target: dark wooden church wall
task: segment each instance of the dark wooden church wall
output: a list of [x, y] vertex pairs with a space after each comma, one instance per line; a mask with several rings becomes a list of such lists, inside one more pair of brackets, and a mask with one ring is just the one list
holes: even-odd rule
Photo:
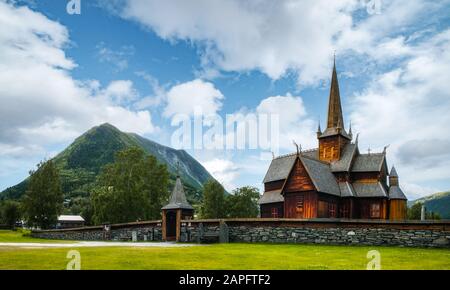
[[318, 204], [317, 217], [320, 218], [338, 218], [339, 216], [339, 198], [335, 196], [324, 194], [319, 194], [318, 197]]
[[284, 188], [284, 192], [289, 192], [308, 191], [315, 190], [314, 186], [305, 168], [298, 158], [287, 180]]
[[285, 205], [284, 203], [285, 211], [285, 218], [317, 218], [317, 193], [314, 191], [310, 191], [308, 192], [301, 192], [285, 193]]
[[390, 200], [389, 203], [389, 219], [392, 220], [405, 220], [407, 217], [407, 201], [405, 200]]
[[283, 218], [284, 216], [284, 203], [282, 202], [278, 202], [280, 203], [262, 204], [260, 207], [261, 213], [261, 217], [264, 218]]
[[339, 205], [339, 217], [342, 218], [353, 218], [355, 217], [354, 206], [354, 198], [350, 197], [346, 198], [341, 198]]
[[375, 183], [379, 181], [380, 179], [379, 172], [353, 172], [351, 176], [352, 181], [354, 182], [371, 183]]
[[357, 201], [357, 207], [358, 211], [356, 213], [356, 218], [365, 219], [387, 219], [388, 215], [387, 199], [383, 198], [359, 198]]
[[276, 189], [281, 189], [285, 181], [286, 180], [280, 180], [278, 181], [268, 182], [264, 184], [265, 190], [265, 192], [269, 191], [278, 190]]
[[328, 137], [319, 139], [319, 159], [325, 161], [331, 161], [340, 159], [341, 153], [342, 150], [345, 145], [349, 143], [349, 140], [340, 136], [330, 136], [332, 137]]

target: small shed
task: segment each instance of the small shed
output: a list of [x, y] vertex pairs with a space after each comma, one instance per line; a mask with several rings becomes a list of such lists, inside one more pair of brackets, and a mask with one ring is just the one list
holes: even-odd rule
[[57, 224], [57, 228], [61, 229], [74, 228], [82, 227], [86, 224], [84, 218], [79, 215], [61, 215], [58, 217]]

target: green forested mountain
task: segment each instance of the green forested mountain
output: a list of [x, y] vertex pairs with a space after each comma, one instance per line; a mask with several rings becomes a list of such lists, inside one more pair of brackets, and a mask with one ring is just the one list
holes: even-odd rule
[[[63, 189], [67, 199], [89, 196], [90, 191], [101, 168], [114, 160], [114, 156], [116, 152], [132, 146], [136, 146], [141, 148], [149, 154], [153, 155], [161, 162], [167, 165], [168, 169], [171, 174], [171, 180], [174, 180], [179, 161], [179, 171], [187, 190], [188, 199], [195, 203], [199, 201], [203, 183], [212, 178], [205, 168], [184, 150], [177, 150], [164, 146], [133, 133], [126, 133], [122, 132], [110, 124], [105, 124], [92, 128], [84, 134], [76, 139], [73, 143], [53, 159], [56, 165], [60, 170]], [[0, 193], [0, 199], [18, 199], [24, 194], [27, 183], [27, 179], [17, 185], [7, 189]]]
[[437, 193], [418, 199], [411, 202], [411, 205], [415, 203], [420, 202], [424, 203], [425, 206], [428, 212], [432, 212], [437, 213], [441, 216], [442, 219], [450, 219], [450, 191], [448, 192], [443, 192]]

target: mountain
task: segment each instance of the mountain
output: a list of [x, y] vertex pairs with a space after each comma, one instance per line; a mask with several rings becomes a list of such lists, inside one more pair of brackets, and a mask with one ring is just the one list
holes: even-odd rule
[[420, 202], [424, 203], [425, 206], [427, 210], [432, 212], [439, 213], [442, 219], [450, 219], [450, 191], [448, 192], [442, 192], [433, 194], [416, 200], [412, 201], [410, 205], [414, 204], [415, 203]]
[[[103, 166], [114, 161], [115, 152], [134, 146], [141, 148], [149, 154], [153, 155], [162, 163], [166, 164], [171, 175], [171, 180], [174, 182], [178, 163], [179, 161], [179, 173], [187, 189], [188, 198], [194, 203], [199, 201], [203, 183], [213, 178], [204, 167], [184, 150], [177, 150], [157, 143], [133, 133], [125, 133], [110, 124], [104, 124], [91, 129], [79, 137], [68, 147], [53, 159], [56, 165], [60, 170], [63, 188], [67, 198], [84, 197], [88, 196], [98, 174]], [[27, 179], [15, 186], [11, 187], [0, 193], [0, 199], [15, 199], [19, 198], [24, 194], [27, 183]]]

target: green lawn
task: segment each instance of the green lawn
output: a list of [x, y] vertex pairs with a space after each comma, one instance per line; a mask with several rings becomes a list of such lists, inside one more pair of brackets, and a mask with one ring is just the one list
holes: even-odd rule
[[[192, 269], [365, 269], [368, 262], [366, 255], [369, 250], [378, 250], [381, 255], [381, 269], [450, 269], [450, 249], [429, 249], [385, 247], [328, 246], [316, 245], [280, 245], [258, 244], [216, 244], [196, 247], [172, 248], [77, 248], [81, 255], [81, 269], [179, 269], [183, 270]], [[66, 256], [69, 249], [21, 249], [0, 247], [0, 269], [65, 269], [68, 262]]]
[[29, 231], [21, 230], [14, 231], [4, 230], [0, 230], [0, 243], [69, 243], [69, 241], [47, 240], [34, 238], [29, 235]]

